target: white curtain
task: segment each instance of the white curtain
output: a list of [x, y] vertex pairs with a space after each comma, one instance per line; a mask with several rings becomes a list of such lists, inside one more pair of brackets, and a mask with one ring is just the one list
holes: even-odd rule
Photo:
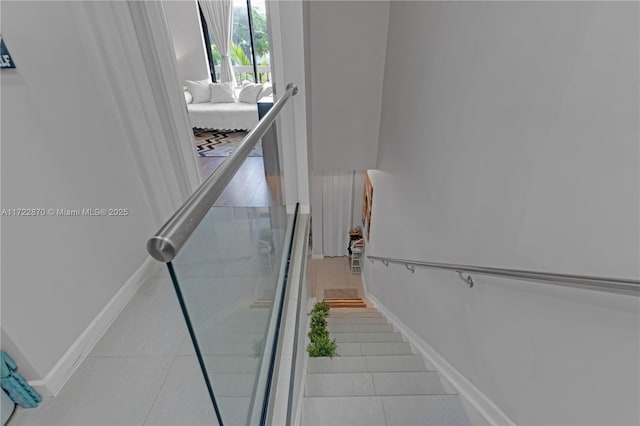
[[345, 256], [348, 254], [347, 249], [349, 239], [348, 232], [351, 226], [353, 195], [353, 172], [332, 172], [322, 172], [322, 190], [323, 252], [324, 256]]
[[115, 2], [69, 2], [69, 10], [76, 22], [81, 22], [90, 28], [91, 37], [84, 37], [81, 45], [94, 68], [88, 70], [94, 77], [98, 89], [105, 90], [105, 108], [115, 113], [105, 115], [105, 120], [113, 120], [121, 128], [137, 167], [143, 196], [151, 211], [150, 223], [153, 228], [161, 226], [167, 219], [201, 183], [197, 160], [193, 146], [193, 135], [185, 107], [176, 58], [167, 25], [162, 3], [149, 1]]
[[222, 82], [232, 82], [235, 86], [236, 82], [230, 57], [232, 37], [233, 13], [233, 7], [232, 0], [198, 0], [204, 14], [207, 24], [214, 40], [213, 41], [217, 48], [221, 56], [221, 78]]

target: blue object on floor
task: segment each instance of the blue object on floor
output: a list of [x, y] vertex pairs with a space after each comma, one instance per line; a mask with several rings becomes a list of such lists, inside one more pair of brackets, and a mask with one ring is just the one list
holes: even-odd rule
[[42, 399], [40, 395], [31, 387], [17, 371], [17, 367], [14, 361], [4, 351], [0, 351], [0, 385], [7, 393], [12, 400], [22, 408], [35, 408]]

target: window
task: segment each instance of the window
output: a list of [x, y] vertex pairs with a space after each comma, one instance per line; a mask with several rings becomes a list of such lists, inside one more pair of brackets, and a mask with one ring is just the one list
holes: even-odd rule
[[213, 82], [217, 82], [220, 78], [219, 70], [220, 68], [220, 55], [217, 50], [213, 42], [213, 38], [210, 33], [205, 19], [199, 4], [198, 5], [199, 12], [205, 45], [206, 50], [208, 58], [209, 68], [211, 77]]
[[[230, 56], [237, 83], [247, 80], [259, 83], [264, 83], [271, 80], [269, 45], [267, 29], [267, 18], [265, 0], [233, 0], [233, 22], [232, 43], [230, 51]], [[215, 45], [215, 41], [209, 31], [202, 12], [200, 12], [205, 42], [208, 47], [207, 51], [212, 79], [214, 81], [220, 81], [220, 69], [221, 57]]]

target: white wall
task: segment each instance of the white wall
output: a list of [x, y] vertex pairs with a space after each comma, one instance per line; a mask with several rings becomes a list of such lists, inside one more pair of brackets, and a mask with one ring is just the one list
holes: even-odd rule
[[362, 227], [362, 216], [364, 183], [364, 171], [354, 171], [353, 196], [352, 213], [352, 217], [351, 228], [359, 226]]
[[272, 72], [274, 79], [274, 92], [277, 98], [283, 93], [289, 83], [294, 83], [299, 89], [298, 94], [292, 98], [280, 114], [278, 121], [278, 136], [281, 149], [281, 163], [284, 173], [284, 195], [288, 211], [293, 212], [296, 203], [300, 202], [300, 212], [306, 214], [310, 212], [309, 173], [307, 134], [307, 96], [305, 58], [303, 6], [301, 0], [267, 2], [267, 13], [269, 30]]
[[375, 167], [377, 162], [379, 123], [381, 108], [389, 7], [389, 1], [312, 1], [305, 3], [306, 21], [305, 35], [310, 95], [308, 121], [310, 133], [312, 176], [311, 195], [313, 219], [313, 256], [323, 256], [322, 197], [321, 174], [333, 171], [356, 171], [353, 200], [353, 225], [360, 224], [362, 184], [362, 170]]
[[311, 1], [309, 5], [309, 56], [311, 83], [311, 136], [313, 172], [329, 170], [362, 170], [376, 166], [379, 123], [389, 10], [389, 1]]
[[[639, 279], [639, 133], [638, 129], [639, 59], [638, 3], [516, 2], [393, 2], [391, 8], [380, 134], [379, 171], [372, 173], [374, 196], [371, 236], [366, 253], [389, 257]], [[364, 263], [367, 289], [505, 412], [517, 424], [638, 424], [639, 311], [638, 298], [529, 282], [476, 276], [476, 287], [468, 289], [453, 272], [418, 269], [413, 276], [402, 267]]]
[[[89, 48], [99, 32], [78, 18], [86, 11], [98, 10], [73, 2], [45, 2], [2, 2], [2, 34], [17, 64], [16, 70], [3, 70], [1, 78], [2, 208], [127, 208], [129, 215], [118, 217], [2, 217], [2, 329], [20, 355], [15, 355], [17, 363], [29, 366], [27, 379], [39, 381], [45, 377], [147, 258], [144, 242], [156, 229], [155, 216], [166, 217], [169, 211], [151, 212], [132, 151], [133, 137], [139, 129], [124, 127], [133, 123], [123, 121], [111, 90], [119, 75], [106, 73], [98, 65], [108, 52]], [[178, 200], [185, 195], [173, 191], [179, 186], [166, 177], [157, 185], [166, 185], [164, 192], [167, 200]], [[111, 48], [115, 42], [116, 27], [111, 27], [111, 33], [99, 39]], [[157, 164], [169, 170], [171, 165]], [[105, 15], [99, 19], [115, 19]], [[120, 69], [129, 66], [122, 62]]]
[[207, 55], [202, 34], [202, 28], [196, 0], [178, 0], [168, 1], [164, 0], [163, 4], [173, 43], [179, 70], [181, 82], [184, 86], [184, 80], [199, 80], [210, 79]]

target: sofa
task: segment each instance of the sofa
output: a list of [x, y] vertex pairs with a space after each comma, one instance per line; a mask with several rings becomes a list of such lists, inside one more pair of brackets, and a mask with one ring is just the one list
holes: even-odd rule
[[212, 130], [252, 130], [259, 121], [257, 102], [272, 102], [272, 88], [270, 83], [262, 84], [257, 84], [249, 82], [243, 82], [241, 86], [235, 87], [228, 83], [212, 83], [207, 80], [195, 81], [187, 80], [184, 93], [190, 123], [193, 128]]

